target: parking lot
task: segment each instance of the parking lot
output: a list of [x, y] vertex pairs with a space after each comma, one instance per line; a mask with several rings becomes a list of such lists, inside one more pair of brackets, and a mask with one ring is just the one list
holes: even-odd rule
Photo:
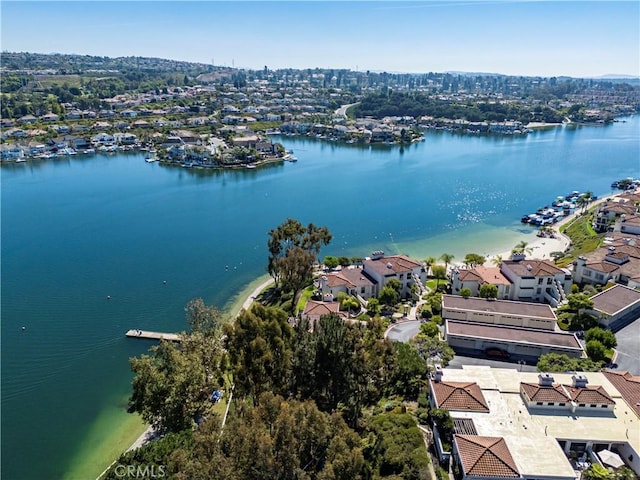
[[616, 348], [616, 355], [614, 361], [617, 365], [616, 370], [628, 371], [635, 375], [640, 375], [640, 318], [639, 318], [617, 332], [616, 337], [618, 344]]

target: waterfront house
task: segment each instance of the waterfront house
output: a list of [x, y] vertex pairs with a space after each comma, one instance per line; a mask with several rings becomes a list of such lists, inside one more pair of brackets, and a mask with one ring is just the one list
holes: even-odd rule
[[471, 296], [478, 296], [481, 285], [489, 284], [496, 286], [498, 290], [497, 298], [502, 299], [509, 299], [511, 291], [511, 283], [502, 273], [499, 267], [487, 267], [480, 265], [472, 268], [454, 268], [451, 273], [452, 292], [458, 295], [463, 288], [468, 288], [471, 292]]
[[524, 255], [513, 255], [511, 260], [503, 260], [499, 270], [511, 283], [510, 299], [514, 300], [536, 302], [545, 302], [550, 304], [554, 307], [566, 300], [566, 292], [570, 291], [572, 280], [571, 271], [556, 266], [548, 260], [526, 259]]
[[378, 251], [373, 253], [371, 257], [363, 260], [363, 272], [376, 283], [375, 295], [378, 295], [390, 279], [394, 278], [400, 282], [401, 286], [400, 295], [404, 298], [408, 297], [411, 293], [411, 286], [416, 285], [421, 291], [426, 280], [426, 266], [422, 263], [412, 259], [405, 255], [397, 255], [385, 256], [383, 251]]
[[579, 257], [573, 264], [573, 282], [580, 284], [604, 285], [610, 282], [619, 283], [624, 285], [631, 284], [640, 277], [640, 246], [638, 242], [638, 236], [618, 233], [608, 239], [605, 244], [595, 251]]
[[21, 146], [14, 144], [2, 144], [0, 147], [0, 159], [3, 161], [15, 161], [24, 158], [25, 154], [24, 150]]
[[543, 302], [556, 306], [566, 300], [566, 292], [570, 290], [572, 282], [571, 272], [556, 266], [548, 260], [528, 259], [522, 254], [514, 254], [511, 260], [502, 261], [500, 267], [492, 267], [478, 266], [468, 269], [460, 267], [453, 269], [451, 276], [452, 286], [452, 292], [459, 294], [463, 288], [469, 288], [474, 296], [478, 296], [480, 287], [485, 284], [495, 285], [498, 289], [497, 298], [516, 301]]
[[96, 145], [105, 146], [109, 146], [114, 145], [115, 141], [113, 136], [105, 132], [101, 132], [91, 137], [92, 144]]
[[328, 272], [322, 275], [319, 280], [320, 291], [322, 295], [330, 294], [335, 298], [340, 292], [367, 300], [375, 295], [377, 284], [360, 267], [350, 266], [334, 272]]

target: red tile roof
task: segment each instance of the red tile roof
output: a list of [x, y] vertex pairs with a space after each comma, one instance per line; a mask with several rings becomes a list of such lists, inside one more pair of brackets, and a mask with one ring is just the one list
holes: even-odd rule
[[475, 382], [435, 382], [431, 381], [431, 387], [437, 408], [442, 408], [454, 411], [464, 411], [489, 412], [489, 408], [480, 388]]
[[455, 435], [454, 439], [463, 469], [466, 476], [473, 476], [495, 478], [520, 478], [520, 474], [503, 437], [489, 437], [469, 435]]
[[542, 386], [538, 384], [521, 382], [521, 391], [533, 402], [543, 402], [566, 403], [570, 402], [570, 398], [566, 391], [562, 387], [561, 385], [546, 386]]
[[363, 263], [365, 267], [377, 272], [379, 274], [384, 276], [390, 274], [403, 273], [412, 271], [413, 269], [421, 266], [422, 264], [404, 255], [394, 255], [392, 256], [386, 256], [375, 259], [365, 260]]
[[640, 419], [640, 376], [635, 376], [626, 371], [604, 371], [604, 375], [609, 381], [620, 393], [627, 404]]
[[538, 277], [541, 276], [553, 276], [564, 273], [564, 271], [547, 260], [526, 259], [522, 260], [506, 260], [502, 262], [503, 267], [507, 267], [515, 274], [521, 277], [534, 276]]
[[600, 405], [605, 404], [614, 405], [615, 401], [613, 400], [602, 386], [598, 385], [577, 388], [566, 385], [564, 387], [568, 392], [574, 402], [581, 404], [593, 404]]

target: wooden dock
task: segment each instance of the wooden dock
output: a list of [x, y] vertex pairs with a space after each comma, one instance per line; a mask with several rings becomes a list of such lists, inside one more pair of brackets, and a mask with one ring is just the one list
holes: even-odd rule
[[180, 335], [172, 333], [157, 332], [141, 330], [137, 329], [131, 329], [126, 332], [126, 337], [146, 339], [159, 340], [163, 339], [166, 340], [179, 342], [181, 340]]

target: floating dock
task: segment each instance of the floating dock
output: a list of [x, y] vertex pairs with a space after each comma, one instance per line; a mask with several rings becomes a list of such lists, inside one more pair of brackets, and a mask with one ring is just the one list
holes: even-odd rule
[[172, 333], [157, 332], [141, 330], [137, 329], [131, 329], [126, 332], [125, 336], [132, 338], [137, 338], [157, 340], [163, 340], [161, 339], [172, 341], [179, 342], [181, 339], [180, 335]]

